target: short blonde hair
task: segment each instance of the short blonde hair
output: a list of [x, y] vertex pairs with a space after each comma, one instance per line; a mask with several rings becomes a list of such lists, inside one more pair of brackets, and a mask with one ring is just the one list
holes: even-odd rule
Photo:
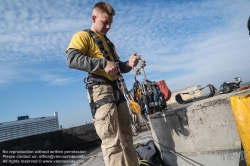
[[93, 13], [95, 9], [96, 10], [99, 12], [108, 14], [110, 16], [114, 16], [115, 15], [115, 11], [111, 5], [105, 2], [99, 2], [95, 4], [93, 11]]

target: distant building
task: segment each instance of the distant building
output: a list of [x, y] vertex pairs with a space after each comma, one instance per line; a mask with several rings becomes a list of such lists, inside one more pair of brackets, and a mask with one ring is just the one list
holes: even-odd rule
[[0, 142], [17, 138], [33, 135], [43, 133], [59, 130], [58, 113], [56, 112], [54, 112], [54, 116], [41, 117], [37, 118], [29, 118], [29, 116], [19, 116], [17, 121], [12, 121], [8, 122], [0, 123]]

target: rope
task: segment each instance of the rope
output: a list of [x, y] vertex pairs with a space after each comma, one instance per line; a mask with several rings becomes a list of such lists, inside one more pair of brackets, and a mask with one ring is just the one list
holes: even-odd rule
[[[198, 164], [198, 165], [203, 166], [205, 166], [191, 159], [186, 157], [187, 156], [184, 156], [181, 154], [177, 152], [170, 150], [168, 150], [169, 152], [179, 157], [183, 160], [187, 162], [189, 164], [193, 166], [194, 166], [196, 165], [194, 163]], [[194, 162], [193, 164], [192, 162], [191, 164], [190, 160], [191, 161]]]
[[191, 92], [179, 93], [182, 94], [187, 94], [192, 95], [204, 89], [205, 88], [209, 87], [207, 86], [194, 90], [190, 91]]
[[133, 135], [136, 136], [139, 134], [141, 128], [140, 125], [139, 120], [137, 115], [132, 113], [131, 115], [132, 119], [132, 123], [131, 124]]
[[140, 68], [134, 68], [134, 75], [140, 75]]
[[146, 65], [146, 61], [141, 59], [141, 55], [139, 61], [140, 59], [140, 67], [138, 68], [133, 68], [135, 80], [136, 80], [136, 75], [140, 75], [141, 74], [140, 71], [142, 68], [144, 75], [144, 80], [146, 80], [146, 74], [144, 68]]

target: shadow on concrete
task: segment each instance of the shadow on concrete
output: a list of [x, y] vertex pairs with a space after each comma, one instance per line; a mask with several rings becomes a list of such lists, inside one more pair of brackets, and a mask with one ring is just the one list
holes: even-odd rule
[[[95, 129], [93, 124], [88, 124], [86, 125], [80, 126], [62, 130], [25, 137], [6, 141], [0, 143], [0, 149], [4, 151], [2, 151], [0, 157], [0, 162], [4, 165], [56, 165], [54, 164], [48, 164], [44, 163], [44, 160], [49, 160], [47, 161], [55, 162], [55, 160], [63, 160], [67, 163], [65, 160], [69, 160], [66, 155], [73, 157], [77, 155], [86, 155], [92, 151], [90, 150], [94, 147], [100, 146], [101, 141], [96, 133]], [[21, 161], [26, 160], [25, 162], [29, 162], [27, 160], [32, 160], [38, 163], [21, 163]], [[76, 158], [71, 158], [71, 161], [78, 159]], [[55, 156], [57, 155], [57, 157], [52, 157]]]
[[[150, 121], [151, 127], [152, 128], [154, 133], [152, 133], [156, 144], [160, 151], [161, 151], [164, 164], [164, 165], [169, 166], [178, 166], [177, 160], [184, 160], [188, 166], [190, 162], [191, 163], [198, 165], [203, 165], [179, 153], [175, 150], [175, 142], [173, 139], [173, 135], [175, 134], [181, 137], [187, 137], [190, 135], [190, 131], [188, 130], [186, 126], [188, 126], [188, 118], [186, 115], [187, 110], [187, 106], [184, 107], [180, 108], [174, 110], [166, 111], [160, 114], [152, 115], [149, 117]], [[185, 143], [183, 143], [183, 146], [185, 146]]]

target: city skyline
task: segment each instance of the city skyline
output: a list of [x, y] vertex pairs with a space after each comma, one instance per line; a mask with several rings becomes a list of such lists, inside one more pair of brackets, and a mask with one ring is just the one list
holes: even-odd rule
[[24, 116], [20, 117], [19, 116], [17, 121], [12, 121], [1, 123], [0, 124], [0, 142], [4, 142], [4, 141], [13, 139], [25, 137], [38, 134], [50, 132], [55, 131], [60, 129], [58, 122], [58, 113], [56, 112], [54, 112], [54, 116], [47, 116], [43, 117], [29, 118], [29, 116]]

